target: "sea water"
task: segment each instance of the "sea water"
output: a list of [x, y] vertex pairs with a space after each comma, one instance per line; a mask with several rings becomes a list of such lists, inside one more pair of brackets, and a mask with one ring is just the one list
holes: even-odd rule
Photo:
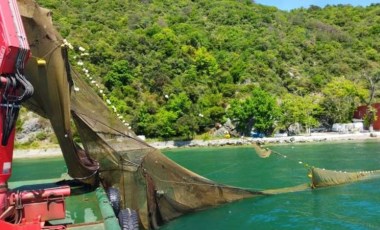
[[[162, 230], [213, 229], [223, 230], [236, 229], [351, 229], [355, 230], [368, 229], [380, 229], [380, 178], [359, 182], [314, 190], [248, 199], [235, 202], [210, 209], [186, 215], [172, 221], [163, 226]], [[196, 148], [168, 150], [164, 153], [178, 163], [210, 179], [230, 185], [258, 189], [267, 189], [293, 186], [309, 182], [307, 166], [311, 166], [342, 171], [366, 171], [380, 169], [380, 142], [368, 141], [359, 142], [298, 144], [271, 146], [271, 148], [280, 154], [273, 154], [268, 158], [259, 158], [251, 147]]]
[[[210, 209], [182, 216], [164, 225], [161, 229], [166, 230], [196, 230], [265, 229], [351, 229], [355, 230], [368, 229], [380, 229], [380, 178], [349, 184], [314, 190], [255, 198], [242, 200]], [[180, 164], [212, 180], [230, 185], [261, 190], [286, 187], [309, 183], [307, 165], [323, 168], [346, 171], [366, 171], [380, 169], [380, 142], [370, 141], [362, 141], [360, 142], [302, 144], [292, 144], [272, 146], [269, 147], [280, 154], [273, 154], [268, 158], [259, 158], [252, 147], [246, 146], [242, 147], [192, 148], [168, 150], [164, 151], [166, 155]], [[45, 159], [18, 159], [14, 161], [11, 181], [19, 181], [57, 178], [67, 171], [63, 158], [49, 158]]]
[[26, 158], [22, 159], [22, 158], [14, 160], [12, 166], [12, 175], [9, 182], [21, 181], [25, 181], [47, 179], [60, 178], [62, 174], [67, 173], [67, 168], [62, 157], [50, 157], [48, 158]]

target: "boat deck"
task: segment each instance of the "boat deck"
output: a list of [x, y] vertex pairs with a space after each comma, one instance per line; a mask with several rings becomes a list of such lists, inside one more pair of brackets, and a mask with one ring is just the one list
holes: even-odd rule
[[[15, 168], [17, 171], [8, 184], [9, 189], [16, 191], [34, 190], [39, 189], [52, 188], [66, 185], [70, 186], [71, 192], [70, 196], [65, 198], [66, 215], [65, 219], [55, 220], [47, 222], [47, 225], [66, 225], [68, 229], [73, 229], [77, 230], [84, 229], [92, 229], [96, 230], [111, 229], [118, 229], [119, 227], [117, 219], [114, 214], [103, 188], [92, 188], [77, 182], [64, 173], [59, 177], [55, 177], [64, 171], [64, 165], [61, 160], [45, 159], [41, 159], [37, 161], [32, 160], [28, 162], [20, 161], [22, 162], [16, 161], [15, 165], [20, 164], [25, 167]], [[59, 168], [59, 170], [53, 169], [55, 170], [46, 171], [46, 169], [52, 168], [53, 165]], [[40, 167], [46, 163], [45, 160], [49, 162], [45, 167]], [[31, 173], [27, 173], [26, 170], [31, 171]]]

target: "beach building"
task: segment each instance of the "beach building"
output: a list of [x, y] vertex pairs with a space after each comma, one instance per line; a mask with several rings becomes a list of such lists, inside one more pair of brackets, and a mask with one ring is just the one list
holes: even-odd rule
[[[367, 113], [368, 106], [366, 105], [362, 105], [361, 107], [360, 105], [354, 113], [354, 119], [359, 119], [364, 120], [365, 117]], [[373, 123], [373, 130], [378, 131], [380, 131], [380, 103], [375, 103], [371, 105], [376, 109], [376, 117], [379, 119], [376, 119]], [[367, 126], [366, 128], [368, 128]]]

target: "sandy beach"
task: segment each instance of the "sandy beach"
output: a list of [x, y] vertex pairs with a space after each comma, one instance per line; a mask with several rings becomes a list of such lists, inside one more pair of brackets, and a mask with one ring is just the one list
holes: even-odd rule
[[58, 145], [57, 147], [51, 148], [30, 149], [15, 149], [13, 154], [13, 158], [15, 159], [22, 158], [38, 158], [55, 157], [62, 156], [62, 152]]
[[[310, 135], [305, 135], [282, 137], [251, 138], [246, 137], [226, 139], [206, 140], [178, 141], [152, 142], [148, 144], [154, 147], [160, 149], [187, 147], [196, 147], [219, 146], [249, 145], [256, 142], [260, 142], [266, 144], [300, 143], [324, 142], [339, 141], [371, 140], [380, 140], [380, 132], [365, 132], [361, 133], [352, 133], [348, 134], [332, 133], [313, 133]], [[14, 154], [14, 158], [41, 158], [62, 156], [61, 150], [58, 146], [54, 147], [35, 149], [15, 149]]]

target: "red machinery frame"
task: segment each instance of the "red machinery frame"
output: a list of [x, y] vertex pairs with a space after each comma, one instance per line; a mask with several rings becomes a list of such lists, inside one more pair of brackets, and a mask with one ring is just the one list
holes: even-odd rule
[[[16, 0], [0, 0], [0, 140], [6, 136], [6, 141], [0, 142], [0, 230], [29, 230], [52, 229], [64, 229], [64, 226], [45, 226], [45, 222], [49, 220], [65, 219], [65, 206], [64, 197], [70, 196], [70, 186], [63, 186], [54, 188], [38, 189], [26, 191], [15, 191], [9, 190], [7, 184], [12, 172], [12, 166], [15, 132], [15, 124], [20, 106], [16, 98], [20, 96], [22, 90], [22, 86], [18, 85], [16, 79], [16, 74], [23, 73], [24, 66], [30, 55], [30, 49], [29, 47]], [[6, 120], [9, 118], [9, 110], [17, 110], [11, 118], [16, 118], [10, 122]], [[6, 135], [3, 128], [6, 124], [9, 128]]]

